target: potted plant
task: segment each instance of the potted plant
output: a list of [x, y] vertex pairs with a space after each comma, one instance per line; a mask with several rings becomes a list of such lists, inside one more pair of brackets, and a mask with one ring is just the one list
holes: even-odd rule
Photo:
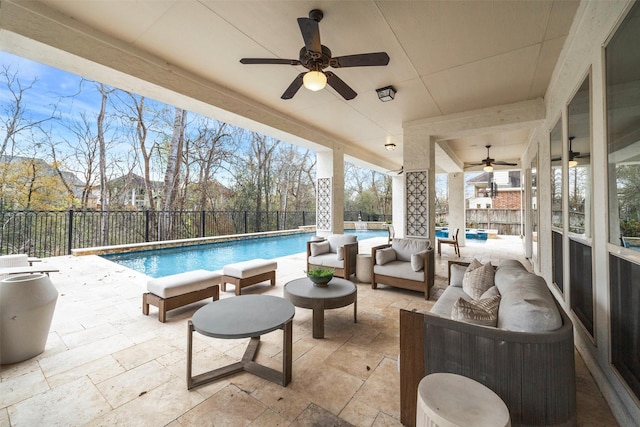
[[329, 282], [333, 277], [334, 269], [330, 268], [320, 267], [312, 267], [307, 273], [308, 278], [313, 282], [314, 286], [323, 287], [327, 287]]

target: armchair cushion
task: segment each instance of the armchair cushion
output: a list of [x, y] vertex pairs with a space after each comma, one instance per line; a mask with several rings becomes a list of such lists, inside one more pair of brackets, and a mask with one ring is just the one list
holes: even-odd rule
[[397, 257], [395, 250], [390, 247], [389, 248], [381, 249], [376, 252], [376, 264], [381, 265], [387, 264], [392, 261], [396, 261]]
[[418, 272], [413, 271], [409, 263], [404, 261], [394, 260], [382, 265], [378, 264], [374, 265], [374, 273], [377, 275], [381, 275], [420, 282], [424, 282], [424, 269]]
[[411, 255], [427, 249], [430, 247], [430, 241], [427, 239], [396, 239], [394, 238], [391, 244], [393, 249], [396, 251], [396, 256], [399, 261], [411, 262]]
[[427, 251], [426, 248], [425, 250], [415, 253], [411, 255], [411, 266], [414, 272], [416, 272], [421, 271], [424, 267], [424, 255]]
[[310, 245], [311, 256], [316, 256], [330, 252], [330, 245], [328, 241], [323, 241], [319, 242], [315, 242]]
[[344, 246], [339, 246], [337, 252], [337, 259], [340, 260], [344, 260]]
[[357, 243], [357, 235], [341, 234], [334, 234], [327, 237], [327, 241], [329, 242], [330, 248], [330, 252], [338, 254], [338, 248], [350, 243]]

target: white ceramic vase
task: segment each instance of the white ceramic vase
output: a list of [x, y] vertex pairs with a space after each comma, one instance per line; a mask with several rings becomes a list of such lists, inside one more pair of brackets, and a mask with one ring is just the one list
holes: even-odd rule
[[31, 358], [43, 352], [45, 348], [58, 295], [58, 292], [48, 276], [44, 274], [27, 274], [10, 276], [0, 281], [0, 364], [10, 364], [20, 362]]

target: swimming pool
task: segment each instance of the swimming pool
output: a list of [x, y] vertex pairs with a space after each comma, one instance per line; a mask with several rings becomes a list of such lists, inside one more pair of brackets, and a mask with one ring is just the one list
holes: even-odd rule
[[[198, 269], [217, 270], [228, 264], [256, 258], [270, 259], [306, 251], [306, 243], [314, 233], [301, 233], [299, 234], [287, 235], [222, 242], [184, 247], [150, 250], [117, 254], [106, 254], [101, 256], [109, 260], [155, 278]], [[386, 237], [388, 234], [386, 230], [345, 230], [345, 234], [356, 234], [359, 240], [376, 237]]]

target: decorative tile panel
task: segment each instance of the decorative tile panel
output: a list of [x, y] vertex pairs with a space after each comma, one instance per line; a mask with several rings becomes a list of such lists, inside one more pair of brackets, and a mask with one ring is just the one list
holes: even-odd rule
[[332, 205], [332, 178], [318, 178], [317, 183], [317, 209], [316, 230], [331, 231]]
[[406, 235], [409, 237], [429, 237], [429, 205], [428, 182], [428, 170], [419, 170], [415, 171], [407, 171], [405, 184], [406, 186]]

